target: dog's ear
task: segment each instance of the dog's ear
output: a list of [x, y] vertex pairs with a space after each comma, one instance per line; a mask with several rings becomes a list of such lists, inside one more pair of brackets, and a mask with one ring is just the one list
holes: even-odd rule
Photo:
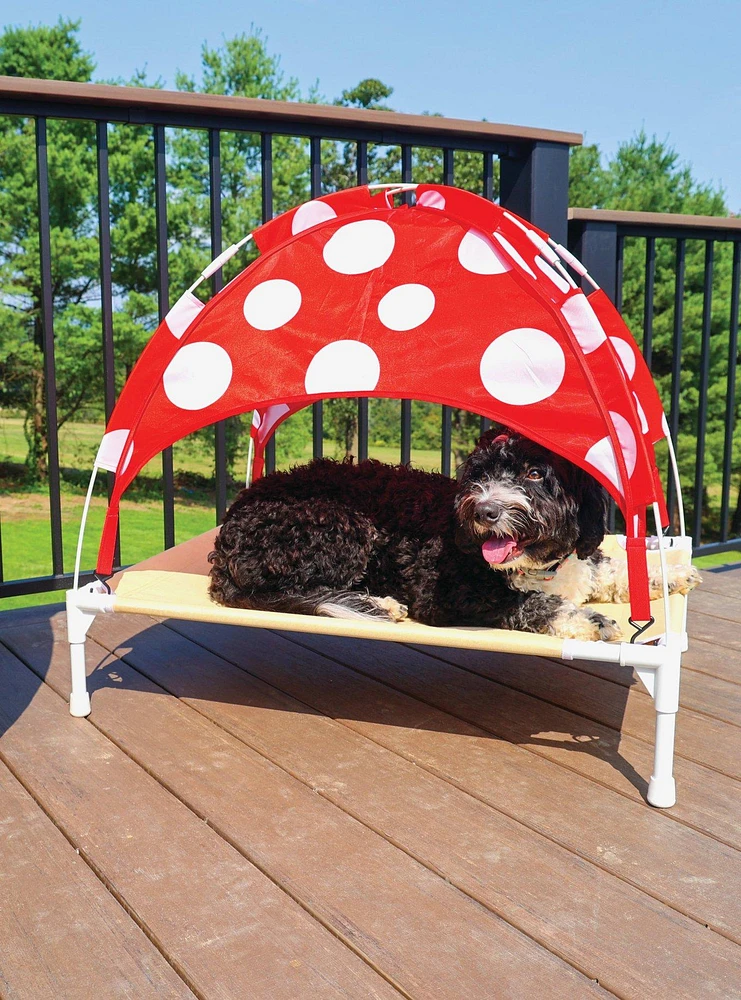
[[512, 433], [508, 428], [501, 424], [493, 423], [488, 430], [483, 433], [476, 442], [476, 449], [484, 448], [491, 444], [499, 437], [506, 438], [510, 437]]
[[578, 558], [582, 560], [586, 559], [598, 549], [604, 538], [607, 507], [607, 494], [601, 485], [592, 477], [586, 473], [580, 471], [579, 504], [577, 518], [579, 534], [575, 550]]

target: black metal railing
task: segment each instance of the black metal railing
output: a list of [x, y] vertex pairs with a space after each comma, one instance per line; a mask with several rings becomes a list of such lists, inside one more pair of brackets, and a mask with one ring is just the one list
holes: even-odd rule
[[[114, 305], [116, 292], [112, 278], [109, 124], [151, 128], [154, 153], [153, 172], [157, 278], [154, 284], [160, 321], [171, 306], [168, 266], [168, 190], [165, 129], [207, 130], [210, 236], [212, 258], [222, 251], [221, 142], [223, 132], [259, 135], [262, 221], [274, 215], [273, 136], [293, 136], [309, 140], [308, 194], [312, 197], [322, 194], [322, 140], [355, 144], [355, 183], [362, 184], [369, 180], [368, 152], [370, 144], [399, 147], [400, 181], [415, 181], [414, 150], [421, 147], [440, 150], [440, 181], [453, 184], [455, 152], [481, 155], [478, 192], [537, 224], [562, 243], [567, 240], [568, 148], [582, 140], [578, 134], [346, 108], [50, 81], [0, 78], [0, 114], [35, 120], [37, 166], [41, 344], [43, 355], [47, 438], [49, 518], [52, 574], [8, 581], [2, 574], [2, 531], [0, 535], [0, 598], [66, 588], [71, 582], [70, 565], [64, 563], [55, 362], [55, 319], [50, 230], [47, 119], [94, 122], [97, 158], [97, 225], [99, 245], [99, 289], [104, 406], [107, 419], [115, 402], [114, 353]], [[163, 545], [175, 545], [175, 491], [172, 449], [162, 455]], [[227, 505], [226, 429], [222, 423], [215, 428], [214, 445], [216, 480], [215, 516], [219, 519]], [[400, 460], [409, 462], [412, 445], [412, 401], [400, 400]], [[441, 407], [441, 470], [451, 474], [451, 408]], [[367, 458], [369, 415], [367, 398], [358, 400], [358, 458]], [[313, 455], [323, 454], [324, 408], [321, 402], [313, 404]], [[268, 469], [275, 468], [275, 442], [270, 440], [265, 458]], [[224, 282], [220, 270], [212, 276], [212, 292], [218, 292]], [[495, 188], [495, 159], [498, 164], [498, 192]]]
[[[737, 414], [739, 297], [741, 281], [741, 219], [649, 213], [571, 209], [569, 213], [569, 246], [620, 309], [637, 337], [641, 330], [643, 355], [663, 391], [673, 441], [678, 443], [684, 478], [692, 484], [688, 506], [688, 529], [695, 541], [695, 554], [709, 554], [741, 549], [741, 461], [733, 453]], [[670, 511], [676, 512], [677, 498], [673, 478], [667, 477], [667, 495]], [[664, 291], [672, 293], [657, 303], [657, 276], [660, 252], [662, 256], [661, 280]], [[709, 463], [720, 469], [720, 476], [708, 474]], [[660, 321], [663, 329], [659, 338], [656, 327]], [[711, 441], [716, 455], [708, 455]]]
[[[398, 181], [415, 181], [415, 149], [439, 149], [440, 182], [453, 184], [456, 152], [481, 155], [476, 190], [538, 225], [574, 251], [642, 336], [642, 348], [664, 391], [672, 434], [693, 459], [682, 458], [692, 482], [689, 525], [701, 554], [741, 548], [741, 502], [738, 498], [732, 439], [736, 423], [741, 220], [568, 209], [568, 147], [581, 141], [578, 135], [422, 116], [118, 87], [0, 78], [0, 114], [34, 118], [38, 199], [40, 318], [47, 434], [50, 574], [8, 581], [3, 574], [3, 538], [0, 530], [0, 598], [65, 588], [71, 582], [70, 565], [64, 560], [58, 431], [47, 120], [54, 119], [95, 122], [99, 259], [100, 344], [105, 418], [112, 412], [116, 392], [114, 338], [116, 289], [112, 276], [109, 125], [150, 129], [154, 160], [152, 168], [156, 274], [153, 283], [160, 320], [183, 289], [170, 290], [168, 210], [173, 199], [167, 176], [166, 129], [198, 129], [207, 132], [209, 239], [212, 258], [223, 250], [222, 134], [249, 133], [259, 136], [259, 187], [262, 222], [274, 217], [274, 137], [293, 136], [309, 141], [307, 195], [315, 197], [323, 192], [322, 141], [350, 143], [355, 147], [354, 183], [369, 181], [369, 150], [373, 145], [398, 148]], [[171, 547], [177, 538], [173, 450], [162, 455], [163, 546]], [[214, 432], [215, 520], [227, 506], [227, 428], [222, 422]], [[399, 458], [408, 462], [412, 451], [412, 401], [399, 401]], [[440, 469], [451, 474], [452, 409], [440, 407]], [[369, 452], [369, 400], [357, 400], [358, 459]], [[325, 406], [316, 402], [312, 409], [312, 453], [323, 454]], [[712, 458], [720, 469], [719, 504], [708, 503], [708, 433], [713, 439]], [[672, 243], [672, 311], [655, 296], [666, 289], [666, 241]], [[276, 467], [275, 439], [270, 440], [265, 457], [268, 470]], [[718, 416], [718, 379], [723, 380], [722, 428]], [[719, 319], [716, 305], [728, 297], [729, 315]], [[704, 247], [701, 278], [697, 273], [697, 240]], [[219, 270], [211, 278], [213, 294], [224, 285]], [[676, 505], [673, 481], [667, 480], [670, 508]], [[718, 457], [717, 439], [722, 430], [722, 449]], [[636, 253], [642, 257], [636, 280]], [[719, 295], [719, 276], [725, 283]]]

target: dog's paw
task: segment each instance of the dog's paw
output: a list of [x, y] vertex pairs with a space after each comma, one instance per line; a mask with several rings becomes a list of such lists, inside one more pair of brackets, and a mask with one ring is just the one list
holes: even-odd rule
[[398, 622], [402, 621], [408, 617], [408, 607], [389, 596], [383, 598], [377, 597], [372, 597], [371, 600], [375, 606], [386, 613], [391, 621]]
[[670, 594], [687, 594], [702, 582], [702, 578], [699, 572], [695, 566], [677, 566], [670, 569], [668, 585]]
[[552, 623], [552, 633], [562, 638], [568, 638], [586, 641], [613, 641], [622, 638], [622, 633], [617, 622], [599, 613], [582, 608], [573, 608], [560, 613]]

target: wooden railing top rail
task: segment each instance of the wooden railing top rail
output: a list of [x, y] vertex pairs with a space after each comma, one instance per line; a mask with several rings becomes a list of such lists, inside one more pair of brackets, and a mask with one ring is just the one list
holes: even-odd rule
[[569, 221], [614, 223], [632, 226], [645, 226], [676, 227], [684, 229], [721, 229], [741, 232], [741, 217], [724, 217], [636, 211], [620, 211], [593, 209], [570, 208], [568, 212]]
[[321, 129], [328, 136], [347, 129], [380, 134], [403, 131], [417, 137], [422, 145], [426, 137], [448, 136], [453, 140], [532, 142], [536, 141], [578, 145], [582, 143], [582, 135], [578, 133], [442, 117], [360, 109], [309, 103], [278, 101], [231, 96], [131, 87], [0, 76], [0, 96], [4, 107], [17, 104], [19, 113], [40, 113], [31, 109], [36, 102], [107, 108], [109, 120], [147, 123], [168, 113], [179, 116], [189, 114], [228, 119], [242, 118], [272, 126], [273, 130], [289, 132], [297, 124]]

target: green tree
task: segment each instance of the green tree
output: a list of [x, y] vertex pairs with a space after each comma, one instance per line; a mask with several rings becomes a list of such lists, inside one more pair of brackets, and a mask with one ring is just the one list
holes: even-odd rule
[[[43, 368], [43, 339], [34, 120], [10, 116], [0, 118], [0, 274], [0, 397], [4, 405], [14, 407], [25, 414], [24, 428], [28, 444], [28, 474], [33, 478], [45, 477], [48, 433]], [[90, 400], [100, 385], [100, 350], [91, 337], [99, 319], [94, 297], [97, 269], [97, 248], [94, 213], [94, 133], [89, 123], [49, 121], [47, 127], [50, 219], [57, 370], [58, 426], [71, 419], [85, 401]], [[54, 27], [7, 28], [0, 38], [0, 74], [88, 81], [95, 66], [90, 55], [82, 51], [76, 36], [80, 23], [61, 19]]]

